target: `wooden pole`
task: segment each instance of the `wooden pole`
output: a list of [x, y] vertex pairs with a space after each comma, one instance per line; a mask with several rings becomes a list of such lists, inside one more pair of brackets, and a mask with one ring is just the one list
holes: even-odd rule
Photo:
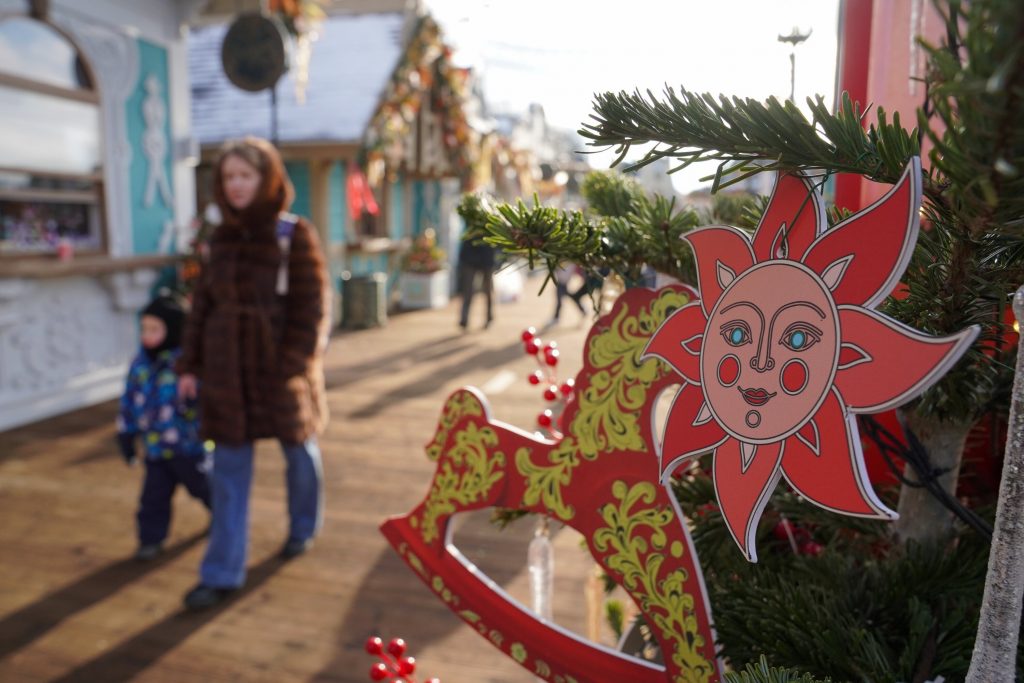
[[[1019, 343], [1009, 417], [1008, 433], [992, 543], [976, 641], [966, 683], [1012, 683], [1015, 679], [1015, 665], [1024, 592], [1024, 346]], [[1018, 326], [1024, 321], [1024, 285], [1014, 295], [1013, 307]]]

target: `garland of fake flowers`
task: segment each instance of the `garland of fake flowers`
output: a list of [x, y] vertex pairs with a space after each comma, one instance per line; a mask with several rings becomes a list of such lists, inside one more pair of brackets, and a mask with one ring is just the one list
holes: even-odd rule
[[448, 153], [449, 162], [460, 177], [464, 177], [470, 170], [473, 161], [469, 143], [470, 129], [464, 106], [466, 98], [466, 72], [452, 64], [451, 49], [443, 42], [439, 26], [429, 15], [420, 18], [409, 42], [384, 92], [383, 98], [368, 127], [363, 152], [367, 166], [375, 162], [383, 162], [389, 150], [400, 148], [404, 140], [408, 136], [425, 101], [432, 110], [441, 114], [443, 144]]

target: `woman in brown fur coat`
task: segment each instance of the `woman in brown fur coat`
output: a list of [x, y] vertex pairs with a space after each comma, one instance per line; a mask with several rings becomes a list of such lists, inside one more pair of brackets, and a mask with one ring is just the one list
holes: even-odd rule
[[184, 597], [190, 610], [215, 606], [244, 583], [248, 540], [248, 501], [253, 469], [253, 441], [263, 438], [278, 438], [286, 457], [290, 533], [280, 554], [290, 558], [307, 550], [321, 523], [321, 459], [316, 439], [326, 420], [321, 358], [327, 330], [328, 277], [315, 229], [306, 221], [286, 213], [294, 193], [277, 150], [265, 140], [248, 138], [226, 144], [215, 167], [214, 194], [223, 219], [210, 240], [209, 256], [197, 285], [179, 362], [179, 396], [195, 395], [199, 384], [202, 437], [216, 442], [212, 478], [213, 516], [208, 547], [200, 569], [200, 583]]

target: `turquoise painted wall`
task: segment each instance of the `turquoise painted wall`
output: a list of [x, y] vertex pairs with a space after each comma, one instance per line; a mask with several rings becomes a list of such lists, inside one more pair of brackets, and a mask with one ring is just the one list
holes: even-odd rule
[[[142, 39], [137, 39], [140, 60], [139, 77], [133, 93], [126, 102], [126, 116], [127, 138], [132, 154], [130, 166], [131, 226], [114, 226], [114, 229], [131, 230], [134, 254], [150, 254], [159, 252], [160, 239], [166, 223], [174, 220], [173, 203], [166, 202], [159, 191], [154, 194], [151, 206], [145, 206], [144, 201], [149, 172], [149, 165], [143, 146], [146, 124], [143, 108], [147, 95], [146, 83], [151, 75], [158, 85], [157, 92], [165, 105], [164, 140], [166, 147], [164, 158], [164, 173], [172, 195], [174, 191], [172, 170], [173, 138], [170, 122], [170, 107], [168, 57], [166, 49]], [[173, 239], [169, 248], [174, 249]]]
[[425, 186], [423, 181], [415, 181], [413, 185], [413, 204], [411, 234], [413, 236], [417, 236], [423, 231], [425, 227], [424, 223], [426, 210], [425, 203]]
[[413, 223], [411, 232], [413, 236], [421, 234], [426, 228], [431, 227], [437, 230], [440, 225], [440, 181], [434, 180], [414, 181], [413, 186]]
[[345, 169], [343, 163], [337, 161], [332, 163], [328, 173], [328, 224], [325, 228], [328, 244], [324, 245], [331, 273], [332, 279], [336, 287], [340, 287], [341, 276], [346, 267], [344, 260], [332, 256], [331, 244], [341, 244], [346, 241], [345, 230], [345, 216], [347, 209], [345, 186]]
[[329, 224], [327, 228], [327, 233], [331, 242], [336, 243], [346, 242], [345, 229], [345, 215], [348, 209], [347, 205], [346, 184], [346, 170], [341, 162], [334, 162], [331, 166], [329, 174], [328, 207]]
[[290, 161], [285, 163], [286, 170], [292, 182], [295, 192], [295, 198], [291, 207], [290, 211], [306, 218], [310, 218], [310, 168], [308, 162], [302, 161]]
[[392, 240], [400, 240], [406, 233], [404, 204], [406, 183], [401, 177], [390, 183], [390, 205], [389, 210], [390, 216], [389, 235]]
[[365, 275], [377, 272], [387, 272], [388, 258], [386, 254], [375, 254], [371, 255], [353, 254], [348, 257], [348, 269], [355, 275]]
[[430, 200], [427, 208], [429, 225], [437, 231], [440, 231], [441, 221], [441, 183], [437, 180], [429, 181], [431, 187]]

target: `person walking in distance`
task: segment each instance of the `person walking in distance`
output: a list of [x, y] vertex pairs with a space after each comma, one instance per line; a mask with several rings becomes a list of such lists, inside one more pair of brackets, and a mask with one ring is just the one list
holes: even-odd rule
[[556, 305], [553, 317], [549, 325], [553, 326], [559, 324], [563, 301], [567, 297], [571, 298], [579, 310], [581, 316], [586, 317], [586, 311], [580, 299], [570, 297], [568, 290], [569, 283], [578, 268], [567, 263], [559, 266], [555, 273], [553, 278], [555, 287]]
[[495, 265], [495, 248], [481, 241], [476, 243], [464, 239], [460, 244], [459, 261], [459, 290], [462, 301], [459, 323], [460, 327], [464, 332], [467, 328], [471, 301], [476, 291], [476, 283], [479, 278], [486, 303], [486, 319], [484, 327], [489, 328], [493, 321], [493, 273]]
[[184, 596], [187, 609], [201, 609], [215, 606], [244, 584], [248, 544], [248, 511], [255, 439], [274, 438], [280, 442], [287, 464], [289, 532], [280, 553], [287, 559], [307, 551], [320, 528], [322, 516], [322, 473], [317, 437], [327, 422], [322, 360], [328, 329], [329, 291], [325, 263], [314, 226], [305, 220], [286, 213], [294, 194], [277, 149], [264, 139], [250, 138], [226, 143], [215, 166], [213, 192], [223, 220], [211, 235], [208, 258], [199, 277], [178, 363], [180, 395], [192, 397], [201, 383], [200, 413], [202, 436], [215, 442], [211, 483], [213, 511], [209, 543], [201, 564], [199, 584]]

